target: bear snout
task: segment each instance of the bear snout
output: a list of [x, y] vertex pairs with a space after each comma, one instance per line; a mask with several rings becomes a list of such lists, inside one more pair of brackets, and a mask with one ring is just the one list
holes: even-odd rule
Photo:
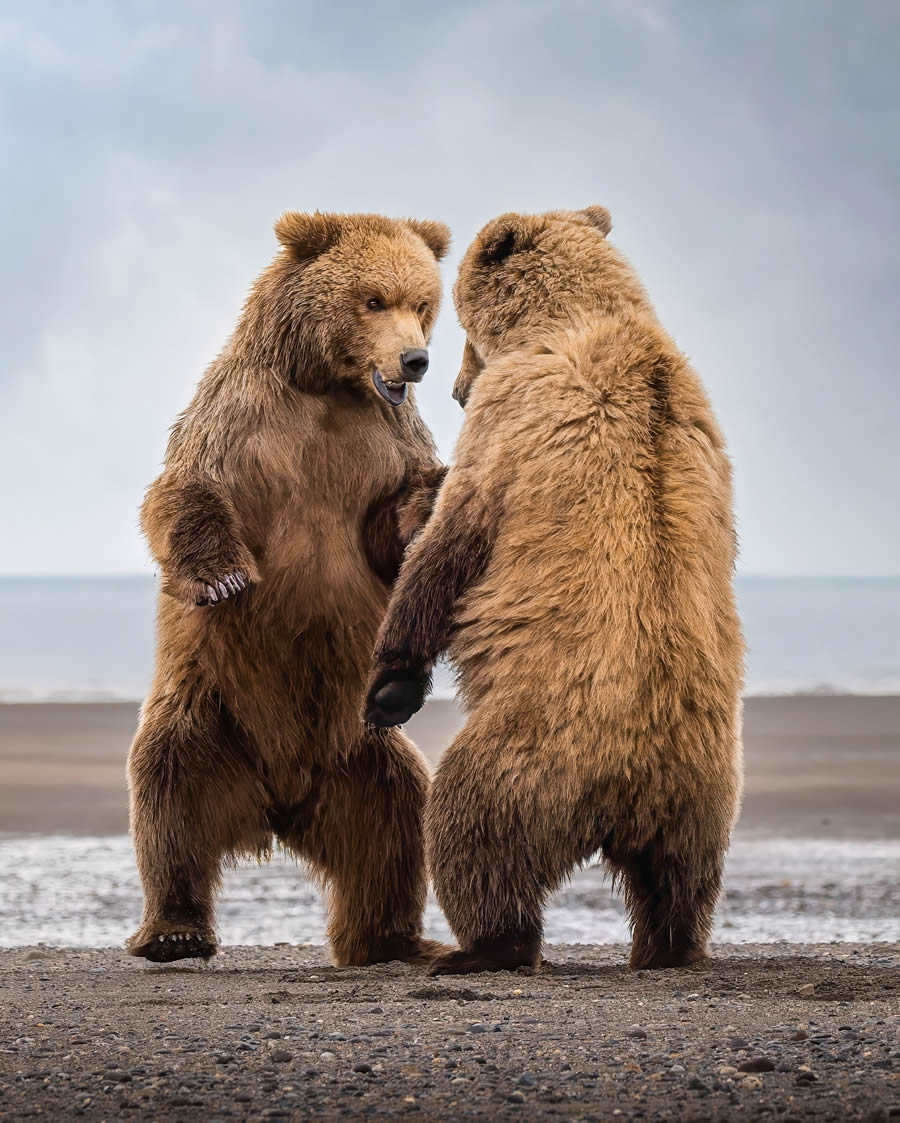
[[400, 356], [401, 368], [406, 380], [416, 382], [420, 381], [428, 369], [429, 363], [428, 350], [421, 348], [411, 348], [403, 351]]

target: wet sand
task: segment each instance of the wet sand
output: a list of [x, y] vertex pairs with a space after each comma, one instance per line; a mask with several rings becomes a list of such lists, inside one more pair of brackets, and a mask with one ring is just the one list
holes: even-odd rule
[[886, 1121], [900, 1114], [900, 945], [720, 946], [714, 959], [687, 970], [629, 973], [623, 947], [552, 946], [540, 973], [429, 979], [421, 969], [395, 964], [363, 969], [333, 970], [319, 948], [232, 948], [208, 966], [153, 967], [111, 950], [0, 949], [0, 1118], [199, 1121], [327, 1119], [407, 1115], [425, 1120], [492, 1119], [605, 1121], [610, 1119]]
[[[748, 699], [745, 704], [744, 727], [746, 790], [740, 831], [776, 834], [782, 837], [900, 838], [900, 697], [800, 696]], [[120, 834], [128, 828], [124, 764], [137, 719], [137, 705], [127, 703], [0, 705], [0, 832], [66, 833], [98, 836]], [[463, 717], [453, 702], [433, 700], [405, 728], [434, 765], [463, 722]]]

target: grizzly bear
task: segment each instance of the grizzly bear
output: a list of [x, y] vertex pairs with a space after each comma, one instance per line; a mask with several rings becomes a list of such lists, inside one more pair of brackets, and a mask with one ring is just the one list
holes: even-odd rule
[[337, 965], [423, 959], [437, 947], [421, 939], [426, 887], [422, 818], [429, 778], [421, 755], [399, 731], [366, 727], [361, 712], [372, 648], [406, 544], [424, 521], [444, 473], [409, 386], [422, 378], [428, 364], [427, 346], [441, 299], [437, 261], [447, 253], [450, 231], [441, 223], [376, 216], [286, 213], [275, 226], [281, 252], [255, 283], [235, 330], [171, 432], [164, 471], [149, 490], [141, 512], [144, 530], [161, 572], [156, 670], [129, 759], [132, 834], [144, 893], [143, 923], [128, 943], [129, 953], [160, 962], [215, 953], [214, 900], [223, 861], [269, 854], [273, 839], [309, 866], [329, 892], [329, 942]]
[[432, 963], [434, 974], [509, 969], [540, 964], [544, 901], [574, 867], [598, 852], [624, 890], [633, 933], [632, 968], [681, 966], [704, 957], [741, 789], [740, 704], [743, 646], [732, 586], [735, 553], [730, 474], [723, 440], [699, 380], [657, 320], [644, 290], [625, 258], [605, 239], [612, 224], [604, 207], [584, 211], [502, 216], [483, 228], [461, 264], [454, 298], [468, 340], [455, 394], [467, 411], [455, 458], [428, 524], [408, 554], [377, 642], [366, 720], [386, 728], [404, 720], [423, 703], [434, 658], [447, 650], [457, 670], [468, 721], [440, 763], [426, 812], [426, 844], [436, 894], [461, 947]]

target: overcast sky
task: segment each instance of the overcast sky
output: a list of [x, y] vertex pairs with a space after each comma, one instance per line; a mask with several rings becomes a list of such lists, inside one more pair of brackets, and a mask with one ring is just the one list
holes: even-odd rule
[[746, 2], [637, 0], [313, 3], [239, 0], [62, 4], [29, 0], [0, 7], [0, 271], [0, 573], [82, 573], [150, 570], [135, 518], [143, 490], [160, 468], [168, 427], [232, 326], [249, 284], [275, 251], [272, 221], [284, 209], [367, 210], [439, 218], [451, 224], [456, 244], [444, 268], [447, 296], [420, 405], [448, 457], [463, 414], [449, 396], [462, 348], [448, 290], [460, 255], [482, 222], [502, 211], [606, 204], [613, 214], [615, 240], [639, 268], [664, 322], [701, 373], [725, 430], [735, 464], [743, 573], [900, 574], [898, 415], [900, 391], [900, 3], [836, 0]]

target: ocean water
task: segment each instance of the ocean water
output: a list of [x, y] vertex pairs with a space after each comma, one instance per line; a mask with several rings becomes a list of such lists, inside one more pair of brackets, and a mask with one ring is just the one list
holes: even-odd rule
[[[147, 576], [113, 578], [0, 578], [0, 701], [135, 700], [143, 698], [152, 672], [155, 582]], [[824, 693], [900, 694], [900, 579], [812, 578], [737, 578], [737, 589], [748, 645], [747, 694]], [[453, 681], [448, 668], [439, 666], [435, 679], [438, 696], [453, 696]]]
[[[774, 943], [900, 940], [900, 841], [857, 841], [818, 839], [753, 839], [736, 836], [726, 867], [726, 892], [718, 910], [714, 941]], [[129, 837], [0, 836], [0, 947], [44, 943], [60, 946], [118, 946], [135, 930], [140, 920], [141, 892]], [[218, 933], [223, 944], [324, 943], [326, 921], [323, 896], [291, 859], [279, 854], [268, 864], [247, 864], [226, 872], [218, 912]], [[613, 892], [602, 868], [593, 866], [580, 870], [550, 899], [545, 918], [546, 942], [621, 943], [629, 939], [621, 895]], [[432, 896], [426, 910], [426, 932], [445, 941], [453, 938]]]

